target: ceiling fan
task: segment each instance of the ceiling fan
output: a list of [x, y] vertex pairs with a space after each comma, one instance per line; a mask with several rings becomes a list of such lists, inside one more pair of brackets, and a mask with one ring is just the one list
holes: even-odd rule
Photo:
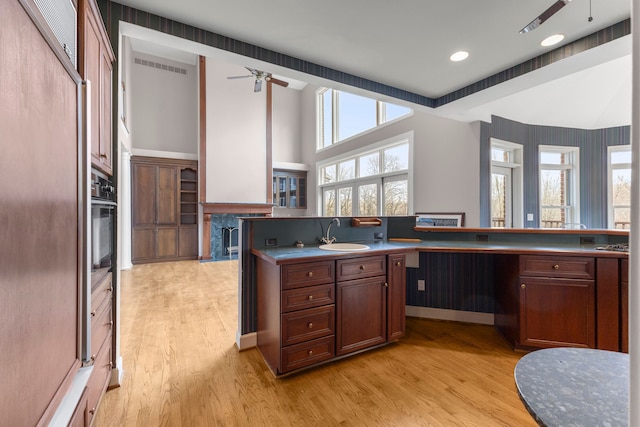
[[237, 79], [244, 78], [255, 77], [254, 92], [260, 92], [262, 87], [262, 81], [266, 81], [285, 87], [286, 87], [290, 84], [288, 82], [278, 79], [274, 78], [271, 73], [269, 73], [255, 69], [244, 67], [252, 74], [248, 75], [238, 76], [231, 76], [226, 78], [231, 79]]
[[558, 0], [536, 18], [524, 27], [520, 32], [521, 34], [526, 33], [535, 29], [556, 13], [567, 4], [572, 0]]

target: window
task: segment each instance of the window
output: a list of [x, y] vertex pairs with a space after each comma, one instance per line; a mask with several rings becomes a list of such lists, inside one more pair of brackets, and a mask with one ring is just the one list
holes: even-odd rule
[[624, 146], [613, 146], [608, 148], [608, 204], [609, 208], [608, 217], [608, 227], [615, 229], [630, 229], [631, 207], [631, 150], [629, 145]]
[[579, 205], [579, 147], [539, 146], [539, 186], [540, 208], [540, 228], [573, 228], [580, 226]]
[[491, 201], [490, 205], [491, 213], [491, 227], [497, 227], [510, 228], [523, 226], [522, 201], [522, 145], [492, 138], [491, 143]]
[[318, 192], [320, 199], [320, 215], [327, 216], [339, 215], [343, 216], [408, 215], [411, 210], [410, 201], [410, 189], [412, 136], [403, 135], [392, 140], [377, 144], [374, 149], [349, 153], [343, 157], [332, 159], [318, 165]]
[[318, 105], [318, 149], [325, 148], [388, 122], [410, 114], [413, 111], [409, 108], [365, 97], [323, 87], [318, 93], [317, 101]]

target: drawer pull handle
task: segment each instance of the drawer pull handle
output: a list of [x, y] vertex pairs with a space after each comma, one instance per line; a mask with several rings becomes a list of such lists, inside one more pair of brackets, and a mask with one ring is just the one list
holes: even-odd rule
[[313, 299], [313, 295], [309, 295], [308, 297], [308, 301], [312, 301]]
[[113, 326], [113, 321], [111, 321], [105, 324], [105, 326], [113, 327], [111, 326]]
[[401, 262], [399, 261], [397, 261], [396, 264], [396, 266], [401, 266]]
[[313, 277], [313, 272], [311, 271], [310, 272], [309, 271], [307, 275], [309, 278]]
[[106, 289], [106, 291], [107, 293], [112, 292], [113, 288], [114, 287], [110, 287]]
[[365, 265], [362, 265], [359, 267], [361, 271], [364, 271], [366, 269]]
[[522, 290], [523, 289], [527, 288], [526, 287], [526, 286], [523, 282], [521, 285]]
[[90, 358], [91, 362], [94, 362], [96, 358], [96, 356], [94, 353]]
[[308, 356], [313, 356], [313, 351], [311, 350], [308, 351]]
[[96, 409], [95, 407], [90, 410], [89, 409], [89, 413], [93, 415], [95, 414]]
[[112, 367], [112, 363], [110, 362], [106, 364], [105, 367], [107, 367], [111, 369]]
[[308, 323], [308, 328], [311, 329], [313, 328], [313, 323], [311, 322]]
[[558, 264], [554, 264], [556, 265], [553, 265], [553, 269], [558, 270], [559, 269], [559, 265]]
[[389, 286], [390, 285], [386, 282], [385, 281], [384, 285], [387, 289]]
[[94, 309], [91, 313], [91, 317], [95, 317], [96, 313], [96, 312]]

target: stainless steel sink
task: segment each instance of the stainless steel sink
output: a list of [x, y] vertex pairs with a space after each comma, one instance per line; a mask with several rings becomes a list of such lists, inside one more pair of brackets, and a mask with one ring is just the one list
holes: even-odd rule
[[342, 251], [349, 252], [367, 250], [371, 248], [367, 245], [355, 243], [332, 243], [330, 244], [324, 244], [319, 246], [319, 249], [331, 251]]

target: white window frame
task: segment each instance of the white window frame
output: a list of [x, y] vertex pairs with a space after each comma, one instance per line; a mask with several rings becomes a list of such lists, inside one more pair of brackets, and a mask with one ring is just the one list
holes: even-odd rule
[[[407, 180], [407, 209], [409, 215], [413, 210], [413, 131], [382, 141], [326, 160], [316, 164], [317, 190], [317, 212], [319, 216], [324, 216], [324, 190], [329, 189], [335, 189], [336, 199], [336, 214], [340, 216], [340, 210], [338, 192], [340, 188], [352, 187], [352, 211], [351, 216], [359, 216], [359, 196], [358, 187], [363, 184], [374, 183], [378, 185], [378, 215], [383, 215], [384, 203], [383, 188], [385, 181]], [[355, 162], [356, 178], [328, 183], [323, 183], [322, 171], [324, 167], [342, 162], [375, 152], [382, 153], [385, 149], [404, 144], [408, 144], [408, 169], [378, 174], [359, 178], [359, 161]], [[327, 212], [325, 216], [333, 216]]]
[[608, 208], [607, 222], [609, 229], [615, 229], [614, 207], [631, 208], [631, 205], [625, 205], [613, 206], [613, 171], [617, 169], [627, 169], [631, 170], [632, 166], [631, 162], [629, 163], [622, 163], [612, 164], [611, 159], [613, 153], [618, 152], [631, 152], [631, 145], [619, 145], [617, 146], [611, 146], [607, 147], [607, 154], [608, 176], [607, 180]]
[[[558, 208], [565, 209], [566, 213], [565, 223], [562, 228], [568, 227], [574, 228], [580, 225], [580, 159], [580, 151], [579, 147], [567, 146], [555, 146], [539, 145], [538, 150], [539, 168], [538, 177], [539, 195], [538, 193], [539, 210], [538, 214], [539, 218], [540, 227], [542, 227], [542, 210], [545, 208]], [[541, 183], [543, 170], [564, 170], [569, 171], [570, 176], [570, 193], [567, 200], [569, 202], [562, 206], [548, 206], [542, 204], [542, 196]], [[569, 163], [561, 165], [549, 164], [543, 164], [540, 159], [543, 152], [567, 154], [569, 156]]]
[[[386, 115], [384, 107], [387, 102], [378, 100], [374, 98], [368, 98], [376, 101], [376, 125], [359, 133], [340, 140], [338, 140], [339, 118], [339, 113], [338, 100], [340, 92], [351, 93], [346, 91], [325, 87], [316, 90], [316, 151], [322, 151], [330, 148], [388, 125], [413, 115], [414, 111], [412, 108], [407, 114], [398, 117], [390, 121], [386, 121]], [[331, 103], [332, 124], [331, 135], [331, 144], [324, 146], [324, 108], [323, 110], [324, 100], [323, 95], [328, 90], [332, 90]], [[359, 94], [352, 95], [363, 96]]]
[[[491, 150], [495, 148], [510, 152], [510, 161], [508, 162], [491, 160], [490, 177], [495, 173], [501, 173], [500, 171], [506, 169], [510, 170], [510, 182], [508, 186], [511, 192], [506, 195], [507, 205], [505, 211], [505, 228], [524, 228], [523, 187], [523, 170], [522, 166], [523, 160], [523, 145], [495, 138], [491, 138], [490, 142]], [[490, 222], [492, 216], [491, 207], [490, 205]], [[490, 179], [489, 192], [491, 188], [492, 183]]]

